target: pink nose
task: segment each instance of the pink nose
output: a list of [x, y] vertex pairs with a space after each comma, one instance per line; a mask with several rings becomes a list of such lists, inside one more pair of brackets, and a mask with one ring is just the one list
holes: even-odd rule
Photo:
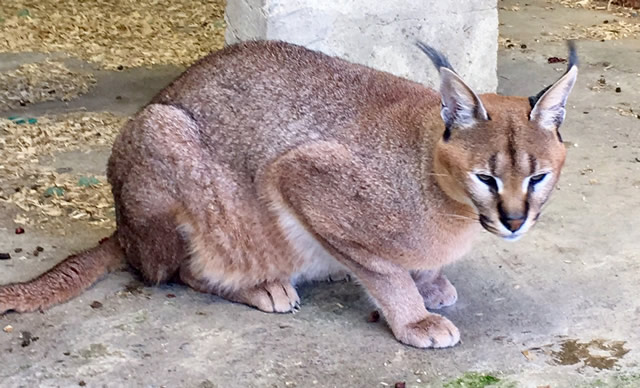
[[507, 220], [505, 225], [510, 231], [514, 232], [520, 229], [523, 224], [524, 224], [525, 220], [524, 216], [523, 218], [515, 219], [511, 220]]

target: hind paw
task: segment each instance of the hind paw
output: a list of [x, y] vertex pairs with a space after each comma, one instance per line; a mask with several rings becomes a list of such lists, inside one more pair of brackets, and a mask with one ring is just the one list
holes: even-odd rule
[[438, 309], [452, 305], [456, 302], [458, 297], [456, 289], [446, 277], [439, 273], [436, 275], [429, 271], [424, 271], [414, 275], [414, 280], [419, 291], [423, 298], [425, 306], [429, 309]]

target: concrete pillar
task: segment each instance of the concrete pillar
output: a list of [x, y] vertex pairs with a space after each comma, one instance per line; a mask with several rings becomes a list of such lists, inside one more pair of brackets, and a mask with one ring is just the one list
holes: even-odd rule
[[498, 86], [496, 74], [498, 27], [497, 0], [253, 0], [227, 0], [225, 18], [227, 23], [226, 44], [255, 39], [283, 40], [385, 71], [432, 86], [437, 85], [438, 76], [428, 58], [413, 45], [416, 38], [443, 51], [460, 75], [478, 92], [494, 92]]

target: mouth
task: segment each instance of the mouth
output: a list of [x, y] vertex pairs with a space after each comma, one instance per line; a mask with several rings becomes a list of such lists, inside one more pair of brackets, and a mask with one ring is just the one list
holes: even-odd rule
[[511, 242], [519, 240], [525, 233], [521, 233], [513, 232], [508, 234], [502, 233], [497, 227], [492, 226], [492, 222], [487, 216], [481, 215], [479, 217], [479, 221], [482, 227], [489, 232], [498, 236], [502, 238], [507, 241], [511, 241]]
[[502, 235], [501, 236], [504, 240], [513, 242], [518, 240], [523, 236], [522, 232], [521, 234], [516, 233], [512, 233], [512, 234], [506, 236]]

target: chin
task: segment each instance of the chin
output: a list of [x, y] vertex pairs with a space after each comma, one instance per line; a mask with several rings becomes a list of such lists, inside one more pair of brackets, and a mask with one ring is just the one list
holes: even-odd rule
[[507, 241], [513, 242], [517, 241], [524, 236], [524, 233], [519, 233], [519, 234], [501, 235], [502, 238]]

